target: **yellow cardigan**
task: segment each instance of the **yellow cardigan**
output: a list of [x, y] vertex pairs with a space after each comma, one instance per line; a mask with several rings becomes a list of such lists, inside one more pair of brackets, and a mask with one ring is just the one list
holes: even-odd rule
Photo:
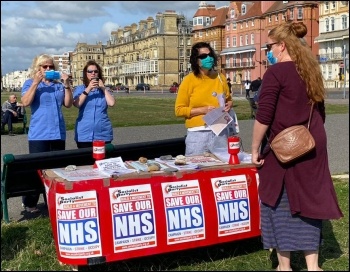
[[190, 118], [190, 113], [192, 108], [195, 108], [207, 106], [211, 106], [220, 107], [219, 103], [218, 96], [224, 94], [226, 98], [226, 102], [232, 100], [227, 83], [225, 76], [220, 73], [221, 82], [216, 72], [214, 75], [207, 76], [203, 75], [196, 77], [193, 73], [189, 73], [183, 80], [180, 85], [175, 103], [175, 115], [178, 117], [185, 117], [185, 124], [186, 128], [196, 127], [205, 125], [205, 121], [201, 118], [205, 115], [200, 115]]

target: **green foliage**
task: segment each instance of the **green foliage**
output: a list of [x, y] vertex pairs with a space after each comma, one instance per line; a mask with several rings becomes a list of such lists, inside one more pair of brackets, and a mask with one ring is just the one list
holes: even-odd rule
[[[84, 270], [91, 271], [191, 271], [270, 271], [276, 268], [277, 263], [276, 254], [262, 249], [260, 238], [254, 238], [245, 240], [221, 244], [213, 246], [151, 256], [87, 267], [83, 267]], [[12, 222], [8, 224], [2, 223], [1, 228], [1, 271], [65, 271], [71, 268], [66, 265], [61, 266], [57, 259], [51, 226], [49, 218], [39, 218], [33, 220], [18, 222]], [[335, 179], [334, 182], [338, 198], [344, 217], [339, 220], [325, 221], [323, 231], [324, 243], [321, 247], [319, 257], [321, 267], [326, 271], [349, 271], [349, 180]], [[307, 271], [304, 258], [301, 252], [292, 253], [292, 270]]]

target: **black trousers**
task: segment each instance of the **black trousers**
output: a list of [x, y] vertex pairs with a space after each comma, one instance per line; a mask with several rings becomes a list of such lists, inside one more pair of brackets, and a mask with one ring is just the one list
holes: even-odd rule
[[[52, 151], [65, 150], [65, 140], [50, 140], [44, 141], [46, 140], [42, 141], [29, 141], [29, 153], [48, 152]], [[36, 207], [36, 206], [39, 200], [40, 195], [38, 194], [34, 194], [32, 195], [22, 196], [22, 202], [26, 208], [27, 207], [31, 208]], [[44, 193], [44, 198], [46, 204], [46, 197]]]
[[18, 118], [14, 116], [15, 115], [11, 112], [7, 110], [7, 111], [4, 112], [3, 115], [2, 125], [6, 125], [7, 123], [8, 127], [8, 130], [11, 131], [13, 130], [13, 126], [12, 124], [16, 122], [17, 122]]

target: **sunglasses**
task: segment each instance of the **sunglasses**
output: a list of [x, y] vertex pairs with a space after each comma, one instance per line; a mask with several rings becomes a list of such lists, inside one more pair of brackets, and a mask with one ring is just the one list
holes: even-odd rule
[[211, 53], [207, 53], [209, 54], [202, 54], [197, 57], [202, 60], [208, 57], [209, 56], [213, 57], [212, 56]]
[[49, 69], [54, 69], [54, 66], [52, 65], [42, 65], [40, 66], [44, 69], [51, 68]]
[[94, 74], [98, 73], [98, 70], [87, 70], [87, 73], [96, 73]]
[[278, 44], [278, 42], [273, 42], [275, 43], [266, 44], [266, 47], [269, 52], [271, 50], [273, 45], [276, 44]]

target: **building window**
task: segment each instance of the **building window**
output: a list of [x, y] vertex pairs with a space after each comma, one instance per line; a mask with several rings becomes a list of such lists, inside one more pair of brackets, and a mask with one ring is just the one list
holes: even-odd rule
[[203, 18], [201, 17], [202, 18], [198, 18], [198, 20], [197, 24], [199, 25], [203, 25]]
[[236, 10], [232, 9], [230, 11], [230, 18], [234, 18], [235, 16], [235, 11]]
[[329, 32], [329, 20], [327, 17], [325, 20], [325, 31], [328, 32]]
[[230, 26], [229, 22], [226, 26], [226, 31], [229, 31], [230, 27]]
[[230, 37], [227, 37], [226, 40], [226, 48], [229, 48], [230, 46]]
[[327, 0], [324, 4], [325, 6], [325, 10], [328, 10], [329, 8], [329, 2]]
[[243, 37], [244, 36], [240, 35], [240, 46], [243, 46]]
[[291, 9], [289, 11], [289, 19], [293, 20], [294, 18], [294, 11], [295, 10]]
[[268, 17], [268, 22], [271, 22], [272, 20], [272, 16], [270, 14]]
[[342, 29], [344, 30], [348, 28], [347, 17], [348, 16], [344, 15], [342, 17]]
[[237, 28], [237, 23], [235, 22], [233, 22], [232, 27], [233, 30], [236, 30]]
[[334, 31], [335, 30], [335, 26], [334, 22], [335, 20], [333, 16], [331, 19], [331, 31]]
[[331, 80], [332, 78], [332, 65], [328, 65], [327, 69], [328, 67], [328, 78], [326, 79]]
[[246, 21], [246, 28], [248, 28], [248, 21]]
[[202, 31], [200, 31], [198, 33], [200, 38], [201, 36], [202, 38]]
[[249, 43], [249, 37], [247, 33], [245, 36], [245, 45], [248, 45]]
[[255, 42], [254, 38], [254, 34], [252, 32], [251, 37], [251, 44], [254, 44]]
[[240, 25], [240, 29], [243, 29], [243, 21]]
[[197, 24], [197, 18], [194, 18], [193, 23], [194, 26], [198, 25]]
[[285, 21], [286, 19], [286, 13], [284, 13], [286, 12], [282, 13], [282, 20]]
[[336, 7], [336, 1], [332, 1], [332, 4], [331, 9], [335, 9]]
[[251, 20], [251, 26], [254, 26], [254, 20], [255, 19]]
[[215, 51], [216, 49], [216, 44], [217, 44], [215, 40], [213, 43], [213, 46], [212, 46]]
[[278, 21], [279, 19], [278, 14], [276, 14], [275, 17], [275, 21]]
[[244, 4], [242, 4], [242, 15], [245, 15], [246, 13], [246, 5]]
[[233, 47], [236, 47], [237, 45], [237, 39], [235, 35], [233, 38], [232, 45], [233, 43]]
[[298, 7], [298, 10], [297, 19], [303, 19], [303, 11], [302, 7]]

